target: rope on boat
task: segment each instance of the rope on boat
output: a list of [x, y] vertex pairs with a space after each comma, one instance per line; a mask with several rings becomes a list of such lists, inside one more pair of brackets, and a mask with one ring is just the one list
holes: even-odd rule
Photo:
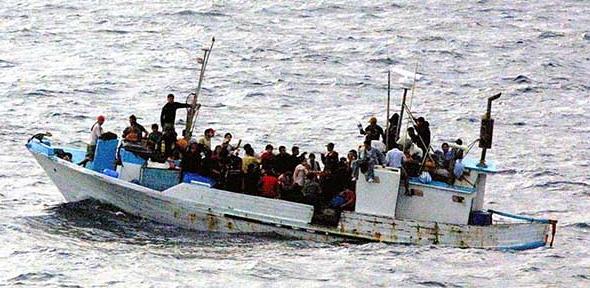
[[495, 214], [509, 218], [510, 218], [527, 221], [533, 223], [535, 223], [550, 224], [552, 229], [551, 236], [551, 240], [549, 244], [551, 248], [553, 245], [556, 233], [556, 225], [558, 221], [556, 220], [550, 219], [536, 218], [525, 216], [519, 215], [488, 209], [487, 211], [493, 214]]

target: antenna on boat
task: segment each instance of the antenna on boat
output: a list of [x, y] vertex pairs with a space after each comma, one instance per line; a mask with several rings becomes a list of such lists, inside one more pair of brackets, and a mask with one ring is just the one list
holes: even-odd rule
[[200, 107], [197, 103], [198, 98], [201, 89], [205, 71], [209, 58], [211, 52], [215, 41], [215, 37], [212, 37], [211, 44], [209, 48], [202, 48], [204, 54], [203, 58], [198, 58], [197, 60], [201, 65], [200, 73], [199, 76], [198, 85], [195, 92], [191, 93], [193, 97], [191, 103], [191, 108], [187, 113], [187, 119], [185, 127], [185, 134], [183, 135], [185, 139], [189, 139], [191, 137], [198, 114]]
[[491, 149], [492, 144], [494, 119], [491, 116], [492, 101], [493, 101], [501, 97], [501, 93], [497, 94], [492, 96], [488, 98], [487, 106], [487, 110], [483, 117], [482, 116], [481, 125], [479, 143], [479, 147], [482, 148], [482, 152], [479, 164], [476, 166], [483, 167], [487, 167], [485, 160], [487, 149]]

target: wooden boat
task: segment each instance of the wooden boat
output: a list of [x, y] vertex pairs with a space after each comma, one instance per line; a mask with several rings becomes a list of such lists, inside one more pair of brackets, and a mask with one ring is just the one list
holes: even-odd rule
[[[229, 233], [272, 233], [284, 236], [321, 241], [345, 241], [350, 239], [393, 243], [439, 245], [465, 248], [530, 249], [554, 244], [557, 220], [538, 219], [484, 209], [485, 188], [488, 176], [496, 172], [494, 164], [485, 160], [486, 150], [491, 148], [493, 121], [491, 117], [491, 104], [499, 95], [488, 98], [488, 110], [482, 121], [479, 145], [482, 150], [481, 159], [464, 159], [465, 172], [462, 178], [449, 184], [443, 181], [431, 181], [421, 182], [419, 178], [402, 179], [402, 170], [376, 167], [375, 174], [377, 181], [369, 183], [361, 175], [356, 184], [356, 203], [354, 211], [333, 211], [330, 215], [309, 205], [219, 190], [198, 181], [182, 182], [178, 171], [160, 167], [141, 158], [123, 148], [117, 153], [118, 140], [98, 141], [94, 161], [84, 168], [76, 164], [85, 158], [85, 150], [68, 147], [55, 147], [42, 135], [33, 136], [26, 146], [68, 202], [95, 199], [115, 206], [134, 215], [188, 229]], [[209, 54], [213, 46], [213, 40], [203, 58], [197, 91], [193, 94], [192, 103], [195, 108]], [[191, 132], [198, 109], [193, 109], [188, 116], [186, 130]], [[72, 154], [71, 161], [62, 159], [65, 153]], [[403, 102], [401, 112], [410, 112]], [[408, 90], [404, 88], [404, 100]], [[496, 218], [492, 223], [492, 214]]]

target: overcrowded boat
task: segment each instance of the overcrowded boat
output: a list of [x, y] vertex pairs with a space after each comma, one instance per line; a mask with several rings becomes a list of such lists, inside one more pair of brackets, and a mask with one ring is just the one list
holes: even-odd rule
[[[404, 86], [400, 113], [390, 117], [386, 129], [378, 128], [374, 119], [367, 128], [359, 127], [360, 133], [367, 137], [359, 151], [352, 150], [346, 158], [334, 155], [334, 143], [328, 143], [326, 153], [321, 155], [323, 170], [318, 162], [293, 148], [290, 155], [281, 146], [277, 155], [271, 144], [258, 156], [250, 145], [231, 144], [231, 134], [226, 136], [223, 144], [213, 148], [210, 142], [215, 130], [207, 129], [198, 141], [192, 135], [200, 107], [198, 97], [214, 41], [204, 51], [197, 89], [190, 96], [186, 103], [178, 103], [169, 95], [161, 117], [162, 134], [154, 125], [154, 137], [130, 116], [130, 127], [123, 132], [123, 140], [113, 133], [102, 133], [103, 116], [99, 116], [92, 130], [91, 144], [87, 148], [54, 146], [46, 133], [35, 134], [25, 145], [69, 203], [92, 199], [113, 205], [128, 213], [155, 221], [193, 230], [228, 233], [261, 233], [318, 241], [376, 241], [389, 243], [437, 245], [466, 248], [512, 249], [528, 249], [554, 245], [557, 220], [535, 218], [487, 209], [484, 200], [488, 177], [497, 172], [495, 164], [486, 158], [487, 149], [491, 149], [494, 121], [491, 114], [492, 101], [499, 99], [500, 93], [489, 98], [487, 109], [481, 121], [480, 137], [469, 145], [463, 145], [461, 141], [442, 144], [442, 151], [431, 148], [429, 127], [423, 117], [415, 117], [404, 102], [410, 88]], [[187, 108], [187, 120], [181, 136], [175, 135], [175, 111], [182, 108]], [[477, 144], [481, 151], [480, 158], [464, 157]], [[407, 130], [402, 131], [402, 120], [411, 123]]]

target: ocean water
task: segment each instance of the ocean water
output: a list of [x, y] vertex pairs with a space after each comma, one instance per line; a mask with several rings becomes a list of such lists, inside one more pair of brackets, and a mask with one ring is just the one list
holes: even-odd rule
[[[0, 286], [47, 287], [418, 287], [590, 287], [590, 5], [589, 1], [343, 1], [213, 1], [193, 3], [186, 1], [50, 1], [1, 1], [0, 12]], [[265, 144], [301, 146], [304, 151], [321, 152], [325, 144], [333, 141], [341, 154], [362, 142], [355, 125], [374, 115], [384, 124], [387, 70], [397, 64], [425, 75], [411, 96], [412, 111], [430, 121], [434, 146], [453, 139], [476, 140], [487, 97], [499, 92], [503, 95], [493, 106], [495, 139], [487, 158], [496, 161], [500, 171], [489, 180], [485, 207], [532, 216], [559, 219], [556, 247], [517, 252], [381, 244], [333, 244], [245, 235], [233, 236], [187, 231], [133, 217], [111, 206], [95, 202], [67, 203], [23, 146], [34, 133], [50, 131], [56, 143], [83, 147], [96, 114], [106, 114], [105, 130], [121, 133], [130, 114], [136, 114], [143, 125], [156, 123], [167, 93], [175, 93], [180, 102], [195, 87], [198, 70], [195, 60], [213, 36], [217, 37], [204, 84], [197, 132], [213, 126], [219, 133], [229, 132], [261, 151]], [[401, 93], [395, 84], [392, 93], [392, 109], [398, 110]]]

